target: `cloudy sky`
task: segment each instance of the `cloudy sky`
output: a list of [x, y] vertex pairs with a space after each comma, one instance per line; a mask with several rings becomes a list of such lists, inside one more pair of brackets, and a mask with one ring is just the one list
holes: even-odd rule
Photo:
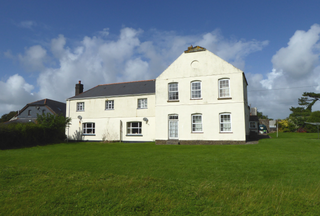
[[[26, 104], [40, 99], [47, 98], [64, 102], [68, 98], [74, 95], [74, 86], [80, 79], [86, 90], [99, 84], [150, 79], [154, 79], [176, 59], [190, 45], [202, 46], [244, 71], [249, 84], [248, 89], [249, 103], [260, 111], [272, 118], [286, 118], [290, 114], [289, 107], [298, 105], [298, 98], [305, 92], [320, 92], [320, 63], [319, 59], [320, 49], [320, 1], [316, 0], [263, 0], [193, 1], [189, 0], [163, 1], [154, 0], [132, 1], [127, 0], [107, 1], [60, 0], [6, 1], [0, 2], [0, 115], [20, 109]], [[314, 106], [314, 110], [320, 110], [320, 102]]]

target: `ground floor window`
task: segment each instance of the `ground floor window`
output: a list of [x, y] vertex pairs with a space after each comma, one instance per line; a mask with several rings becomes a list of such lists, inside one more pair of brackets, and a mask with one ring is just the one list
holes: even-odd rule
[[220, 114], [220, 132], [229, 132], [233, 131], [231, 129], [231, 114], [229, 113], [224, 113]]
[[141, 135], [142, 133], [142, 122], [127, 122], [127, 135]]
[[200, 114], [193, 114], [192, 117], [192, 132], [202, 132], [202, 115]]
[[83, 134], [86, 135], [95, 135], [95, 123], [83, 123]]

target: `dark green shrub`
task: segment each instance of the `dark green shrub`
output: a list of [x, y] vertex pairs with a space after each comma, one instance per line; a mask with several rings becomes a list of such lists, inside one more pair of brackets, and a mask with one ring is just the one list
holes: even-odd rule
[[2, 125], [0, 127], [0, 149], [7, 149], [27, 147], [57, 143], [62, 142], [66, 139], [65, 128], [71, 120], [62, 116], [52, 115], [39, 115], [37, 120], [37, 124], [31, 123], [21, 124], [23, 123]]

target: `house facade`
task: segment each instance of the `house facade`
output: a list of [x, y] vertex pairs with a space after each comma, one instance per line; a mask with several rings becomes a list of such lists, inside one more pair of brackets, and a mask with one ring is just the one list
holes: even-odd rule
[[191, 47], [179, 56], [167, 69], [154, 80], [100, 85], [89, 90], [67, 99], [67, 116], [72, 118], [72, 123], [67, 132], [68, 137], [77, 132], [82, 132], [85, 140], [135, 141], [137, 142], [154, 141], [158, 144], [215, 144], [244, 143], [249, 132], [249, 117], [250, 113], [247, 100], [247, 82], [243, 71], [235, 67], [202, 47]]

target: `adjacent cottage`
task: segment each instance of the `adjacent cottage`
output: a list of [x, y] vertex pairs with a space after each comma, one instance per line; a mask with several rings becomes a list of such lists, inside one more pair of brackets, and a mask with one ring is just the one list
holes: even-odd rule
[[8, 123], [15, 123], [13, 122], [20, 123], [35, 122], [38, 114], [40, 115], [48, 113], [55, 115], [61, 115], [66, 116], [66, 104], [64, 103], [49, 99], [43, 99], [33, 102], [29, 103], [19, 111], [17, 115], [11, 119]]
[[244, 72], [215, 55], [204, 48], [197, 46], [191, 47], [183, 53], [161, 74], [154, 80], [99, 85], [82, 93], [83, 86], [80, 82], [76, 86], [76, 96], [67, 99], [67, 116], [73, 121], [67, 132], [68, 136], [81, 132], [85, 140], [99, 141], [103, 140], [135, 142], [154, 141], [158, 144], [231, 144], [244, 143], [249, 132], [249, 110], [247, 98], [247, 82]]

